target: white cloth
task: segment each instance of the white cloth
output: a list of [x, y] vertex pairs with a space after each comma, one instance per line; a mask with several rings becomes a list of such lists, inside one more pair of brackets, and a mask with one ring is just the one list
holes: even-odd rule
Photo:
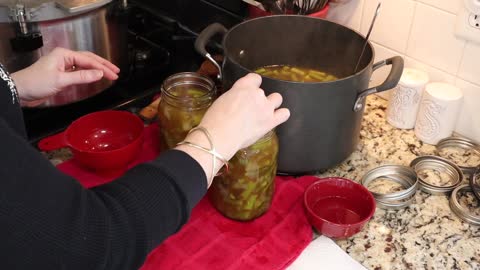
[[322, 269], [335, 270], [366, 270], [366, 268], [352, 258], [329, 238], [324, 236], [320, 236], [309, 244], [305, 250], [301, 254], [287, 269], [290, 270], [318, 270]]

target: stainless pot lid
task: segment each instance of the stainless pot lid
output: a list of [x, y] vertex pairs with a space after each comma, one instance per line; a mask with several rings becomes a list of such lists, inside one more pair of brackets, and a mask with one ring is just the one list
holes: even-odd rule
[[111, 0], [0, 0], [0, 22], [14, 22], [18, 21], [18, 15], [23, 8], [25, 12], [25, 20], [28, 22], [38, 22], [65, 18], [88, 12], [101, 7], [113, 1]]

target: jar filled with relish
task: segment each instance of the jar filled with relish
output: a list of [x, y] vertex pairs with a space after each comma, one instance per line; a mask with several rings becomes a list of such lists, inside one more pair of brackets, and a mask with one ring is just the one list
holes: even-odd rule
[[274, 189], [274, 179], [276, 174], [278, 150], [278, 139], [274, 131], [271, 131], [252, 145], [237, 152], [233, 158], [229, 161], [229, 171], [215, 178], [210, 189], [209, 196], [214, 207], [227, 217], [232, 219], [245, 221], [254, 219], [260, 216], [267, 211], [270, 206], [273, 197]]
[[200, 122], [207, 110], [211, 105], [216, 97], [216, 88], [214, 82], [209, 78], [194, 72], [184, 72], [175, 74], [167, 78], [163, 83], [161, 89], [161, 98], [158, 109], [158, 117], [160, 132], [161, 142], [166, 149], [170, 149], [175, 147], [177, 143], [183, 141], [189, 131], [193, 128], [199, 125]]

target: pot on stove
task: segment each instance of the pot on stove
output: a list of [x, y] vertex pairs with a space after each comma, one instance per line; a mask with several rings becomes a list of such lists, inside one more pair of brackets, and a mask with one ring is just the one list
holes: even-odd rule
[[[260, 18], [246, 21], [235, 26], [229, 30], [219, 24], [209, 25], [196, 40], [196, 49], [219, 68], [224, 89], [229, 89], [236, 80], [260, 67], [272, 65], [287, 65], [319, 69], [340, 78], [336, 81], [307, 83], [280, 80], [263, 76], [262, 88], [266, 93], [279, 92], [284, 98], [283, 106], [291, 110], [291, 118], [276, 129], [280, 144], [278, 164], [279, 173], [296, 174], [308, 173], [329, 168], [343, 161], [355, 150], [360, 138], [361, 124], [366, 96], [375, 93], [390, 89], [397, 85], [403, 70], [403, 59], [397, 56], [374, 63], [374, 49], [368, 41], [357, 71], [353, 72], [366, 42], [364, 37], [349, 28], [324, 20], [305, 16], [281, 15]], [[221, 67], [205, 49], [207, 42], [216, 34], [223, 35], [224, 60]], [[386, 65], [392, 65], [391, 70], [387, 78], [380, 86], [368, 88], [372, 72]]]
[[[11, 73], [30, 65], [43, 55], [49, 54], [56, 46], [79, 51], [90, 51], [103, 57], [120, 67], [125, 67], [128, 54], [127, 48], [126, 7], [125, 0], [120, 5], [117, 1], [107, 0], [21, 0], [17, 1], [9, 0], [0, 0], [0, 61]], [[48, 99], [40, 106], [49, 107], [63, 105], [79, 101], [97, 94], [111, 86], [112, 82], [104, 80], [95, 83], [84, 85], [73, 86]]]

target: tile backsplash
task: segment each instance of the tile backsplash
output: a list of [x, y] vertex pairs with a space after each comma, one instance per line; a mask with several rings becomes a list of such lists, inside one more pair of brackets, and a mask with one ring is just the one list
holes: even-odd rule
[[[382, 0], [382, 8], [370, 38], [375, 49], [377, 61], [396, 55], [402, 56], [405, 61], [405, 66], [426, 71], [430, 76], [431, 81], [439, 81], [451, 83], [461, 88], [464, 94], [464, 104], [455, 130], [460, 134], [480, 142], [480, 45], [457, 38], [454, 33], [455, 24], [457, 15], [463, 7], [463, 0]], [[358, 4], [353, 15], [347, 25], [361, 33], [366, 34], [379, 0], [357, 0]], [[388, 67], [373, 73], [371, 85], [379, 85], [389, 72]], [[388, 98], [388, 92], [381, 97]]]

